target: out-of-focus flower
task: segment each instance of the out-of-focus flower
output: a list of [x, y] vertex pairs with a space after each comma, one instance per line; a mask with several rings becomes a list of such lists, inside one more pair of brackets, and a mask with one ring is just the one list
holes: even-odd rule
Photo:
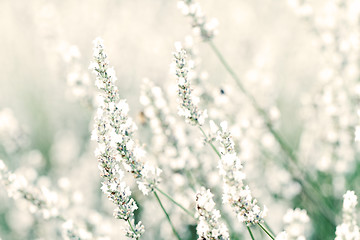
[[1, 110], [0, 111], [0, 144], [4, 147], [7, 152], [12, 153], [17, 151], [27, 146], [28, 142], [28, 138], [24, 128], [21, 126], [15, 117], [11, 109], [6, 108]]
[[246, 177], [242, 170], [243, 167], [239, 159], [236, 154], [235, 147], [232, 137], [228, 128], [227, 122], [223, 122], [219, 125], [221, 126], [217, 133], [217, 141], [219, 141], [221, 145], [220, 151], [221, 159], [218, 167], [224, 183], [224, 189], [223, 202], [230, 205], [237, 216], [238, 220], [247, 224], [248, 225], [260, 223], [266, 215], [267, 211], [265, 206], [263, 210], [258, 206], [257, 201], [252, 195], [249, 186], [244, 184], [244, 181]]
[[207, 20], [199, 4], [193, 0], [186, 0], [182, 1], [179, 1], [177, 6], [181, 11], [184, 15], [189, 16], [192, 20], [192, 25], [194, 33], [200, 36], [205, 41], [211, 40], [214, 36], [218, 34], [218, 30], [217, 28], [219, 24], [218, 19], [214, 18]]
[[40, 189], [28, 183], [26, 179], [22, 176], [18, 176], [10, 171], [8, 170], [6, 166], [2, 160], [0, 160], [0, 181], [5, 187], [9, 196], [10, 197], [16, 199], [25, 199], [29, 204], [29, 210], [34, 213], [39, 214], [42, 218], [47, 219], [56, 217], [60, 214], [56, 205], [58, 198], [56, 193], [48, 190], [47, 188], [43, 187]]
[[355, 208], [358, 202], [357, 201], [357, 197], [354, 192], [355, 191], [348, 191], [344, 194], [343, 209], [343, 222], [342, 224], [337, 226], [336, 231], [336, 236], [335, 240], [356, 240], [360, 239], [360, 230], [357, 224], [356, 215], [356, 210]]
[[183, 50], [180, 44], [177, 48], [173, 55], [174, 55], [174, 63], [176, 72], [178, 87], [178, 93], [179, 105], [180, 103], [178, 114], [181, 116], [185, 117], [186, 121], [193, 125], [197, 125], [202, 126], [205, 122], [206, 117], [207, 119], [207, 111], [205, 110], [204, 112], [200, 111], [194, 102], [191, 95], [192, 90], [190, 83], [190, 79], [188, 75], [189, 71], [187, 64], [187, 55], [185, 50]]
[[283, 218], [283, 221], [285, 225], [285, 231], [287, 234], [287, 239], [292, 240], [304, 240], [306, 239], [304, 235], [305, 231], [306, 225], [310, 220], [307, 214], [306, 210], [302, 210], [302, 209], [297, 208], [295, 209], [288, 209], [286, 213]]
[[220, 216], [220, 211], [215, 208], [215, 203], [213, 200], [213, 195], [209, 189], [201, 188], [201, 190], [197, 192], [196, 197], [196, 205], [197, 217], [199, 218], [199, 222], [197, 228], [197, 233], [199, 237], [198, 240], [202, 240], [206, 239], [213, 240], [223, 240], [230, 239], [229, 236], [228, 230], [225, 224], [220, 222], [221, 214]]
[[[97, 87], [105, 92], [99, 107], [95, 120], [95, 128], [93, 132], [92, 138], [98, 141], [98, 146], [95, 153], [98, 158], [101, 175], [103, 179], [101, 189], [116, 206], [114, 210], [114, 216], [129, 223], [129, 228], [128, 235], [135, 230], [130, 221], [134, 215], [134, 211], [138, 208], [135, 201], [131, 197], [131, 192], [129, 187], [122, 181], [123, 173], [120, 168], [120, 163], [122, 156], [118, 150], [119, 142], [122, 143], [125, 133], [120, 131], [120, 127], [126, 131], [135, 127], [131, 121], [127, 121], [128, 106], [125, 101], [120, 101], [117, 88], [114, 84], [115, 79], [111, 69], [108, 75], [108, 64], [107, 57], [103, 50], [103, 40], [99, 38], [94, 40], [94, 61], [90, 66], [97, 76], [96, 81]], [[143, 168], [138, 167], [135, 173], [139, 174]], [[114, 126], [114, 124], [122, 120], [122, 116], [125, 118], [123, 122]], [[132, 150], [130, 144], [126, 145]], [[142, 228], [141, 221], [139, 227]]]
[[286, 232], [282, 232], [280, 233], [276, 236], [275, 240], [289, 240], [288, 235]]
[[94, 40], [94, 62], [91, 63], [89, 68], [96, 74], [96, 86], [103, 92], [99, 100], [99, 105], [95, 119], [95, 128], [92, 134], [92, 138], [98, 141], [98, 147], [95, 152], [99, 161], [99, 167], [103, 180], [102, 189], [114, 203], [117, 207], [114, 212], [115, 217], [125, 220], [130, 224], [126, 235], [133, 238], [137, 238], [144, 232], [144, 228], [140, 221], [136, 225], [131, 221], [134, 213], [137, 208], [135, 201], [131, 198], [131, 193], [130, 188], [126, 186], [125, 182], [121, 182], [123, 173], [120, 169], [121, 163], [125, 170], [130, 173], [136, 178], [139, 189], [146, 195], [153, 190], [158, 183], [161, 170], [148, 164], [144, 164], [141, 159], [145, 156], [144, 151], [137, 146], [133, 138], [133, 134], [137, 127], [130, 117], [128, 117], [129, 107], [125, 100], [121, 100], [117, 88], [114, 83], [117, 80], [114, 69], [110, 67], [105, 53], [102, 39], [98, 38]]

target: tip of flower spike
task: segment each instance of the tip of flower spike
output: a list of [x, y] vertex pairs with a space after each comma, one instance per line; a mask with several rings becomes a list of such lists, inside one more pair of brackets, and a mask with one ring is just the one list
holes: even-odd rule
[[228, 127], [228, 123], [225, 121], [224, 121], [220, 123], [220, 125], [223, 131], [227, 131]]
[[183, 15], [188, 15], [190, 12], [189, 6], [183, 1], [178, 1], [177, 5], [178, 9], [180, 9]]
[[346, 209], [351, 209], [355, 208], [355, 207], [357, 204], [357, 196], [356, 196], [354, 191], [349, 191], [349, 190], [344, 194], [343, 199], [344, 197], [343, 208]]
[[175, 48], [177, 52], [179, 52], [183, 49], [182, 44], [182, 43], [178, 41], [174, 43]]
[[104, 44], [104, 40], [100, 37], [98, 37], [93, 40], [93, 44], [96, 46], [103, 46]]

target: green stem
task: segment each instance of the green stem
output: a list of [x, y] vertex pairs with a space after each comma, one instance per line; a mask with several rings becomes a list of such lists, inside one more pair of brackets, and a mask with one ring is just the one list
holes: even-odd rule
[[192, 213], [176, 201], [170, 196], [157, 187], [155, 187], [156, 190], [160, 192], [160, 193], [166, 197], [176, 205], [186, 212], [187, 214], [196, 220], [196, 218], [195, 218], [193, 213]]
[[249, 226], [247, 226], [247, 229], [250, 235], [252, 240], [256, 240], [255, 239]]
[[172, 223], [168, 214], [161, 202], [160, 198], [158, 196], [156, 191], [153, 192], [160, 206], [165, 214], [168, 221], [172, 228], [172, 230], [174, 234], [177, 238], [178, 240], [182, 240], [181, 239], [174, 226]]
[[192, 174], [190, 170], [186, 169], [184, 171], [187, 176], [187, 178], [189, 181], [189, 185], [191, 189], [195, 192], [196, 192], [195, 185], [196, 182], [195, 179]]
[[267, 223], [265, 220], [264, 223], [265, 226], [272, 235], [275, 235], [274, 232]]
[[263, 231], [273, 240], [275, 240], [275, 238], [264, 226], [263, 227], [261, 223], [258, 223], [258, 224]]
[[[313, 182], [306, 174], [301, 171], [296, 174], [294, 166], [296, 164], [292, 162], [282, 161], [282, 165], [291, 173], [292, 180], [298, 183], [301, 187], [305, 196], [310, 200], [311, 204], [314, 204], [318, 206], [317, 209], [325, 219], [327, 221], [333, 226], [336, 226], [336, 223], [334, 222], [334, 218], [332, 210], [334, 209], [328, 201], [328, 200], [325, 196], [321, 195], [321, 191], [316, 189], [319, 189], [318, 185]], [[273, 154], [262, 147], [261, 152], [266, 158], [270, 159], [274, 159], [274, 156], [269, 156]], [[301, 174], [307, 176], [307, 179], [300, 178]], [[318, 205], [319, 199], [323, 199], [323, 203]], [[294, 165], [290, 165], [291, 162]]]
[[253, 106], [256, 110], [264, 119], [267, 127], [272, 134], [278, 142], [283, 150], [293, 161], [297, 161], [297, 159], [292, 149], [283, 139], [279, 134], [273, 127], [269, 118], [267, 114], [260, 106], [254, 97], [251, 93], [249, 93], [241, 82], [239, 78], [236, 74], [232, 69], [223, 56], [212, 41], [208, 41], [209, 44], [223, 65], [235, 81], [238, 86], [242, 92], [251, 102]]

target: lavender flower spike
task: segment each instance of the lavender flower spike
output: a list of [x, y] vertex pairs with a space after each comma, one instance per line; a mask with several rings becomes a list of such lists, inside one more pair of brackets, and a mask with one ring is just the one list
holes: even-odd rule
[[228, 230], [225, 224], [220, 222], [219, 219], [221, 218], [220, 211], [215, 208], [215, 203], [213, 200], [213, 195], [209, 189], [202, 188], [196, 195], [196, 214], [199, 219], [199, 222], [197, 228], [197, 233], [199, 236], [198, 240], [202, 240], [206, 239], [213, 240], [230, 240]]
[[179, 115], [185, 117], [187, 122], [193, 125], [197, 125], [202, 126], [207, 118], [207, 114], [206, 110], [203, 112], [200, 111], [194, 102], [191, 95], [192, 89], [191, 89], [189, 72], [190, 70], [187, 63], [187, 55], [185, 50], [181, 47], [180, 43], [176, 43], [176, 52], [173, 53], [174, 57], [174, 63], [177, 80], [178, 88], [178, 100], [180, 105], [178, 112]]
[[217, 19], [215, 18], [208, 20], [207, 19], [202, 10], [200, 6], [196, 1], [192, 0], [182, 0], [184, 1], [179, 1], [177, 5], [178, 7], [185, 16], [189, 16], [190, 17], [192, 21], [192, 25], [194, 33], [202, 38], [203, 41], [207, 41], [211, 40], [214, 36], [218, 34], [218, 30], [217, 28], [219, 23]]
[[357, 196], [355, 195], [354, 191], [348, 191], [344, 194], [343, 211], [343, 222], [342, 224], [337, 226], [336, 231], [336, 235], [335, 240], [356, 240], [360, 239], [360, 230], [357, 224], [356, 217], [356, 209], [355, 209], [358, 202], [357, 200]]
[[95, 128], [91, 137], [99, 143], [95, 153], [98, 159], [98, 165], [100, 170], [100, 174], [103, 180], [101, 189], [104, 193], [116, 206], [114, 213], [115, 218], [122, 219], [128, 223], [127, 236], [133, 239], [138, 239], [144, 231], [144, 228], [140, 221], [136, 226], [133, 220], [134, 211], [138, 208], [135, 201], [131, 197], [131, 193], [130, 189], [122, 179], [124, 174], [120, 167], [120, 163], [127, 167], [127, 170], [133, 173], [137, 178], [141, 178], [144, 167], [141, 162], [133, 161], [130, 167], [128, 161], [122, 161], [126, 156], [133, 155], [133, 143], [131, 139], [131, 133], [136, 127], [135, 125], [127, 115], [129, 108], [125, 100], [120, 100], [118, 90], [114, 83], [117, 80], [113, 69], [108, 66], [109, 64], [103, 46], [103, 41], [97, 37], [94, 42], [94, 62], [90, 63], [90, 67], [96, 74], [96, 86], [103, 91], [95, 119]]
[[261, 223], [266, 215], [267, 210], [265, 206], [263, 210], [257, 205], [257, 200], [252, 197], [250, 189], [248, 185], [245, 185], [243, 181], [246, 177], [242, 170], [242, 165], [239, 158], [236, 156], [235, 147], [230, 131], [228, 130], [226, 121], [220, 124], [221, 128], [217, 133], [217, 139], [221, 145], [220, 151], [221, 157], [219, 164], [220, 175], [222, 176], [224, 184], [224, 189], [223, 202], [229, 204], [232, 208], [240, 222], [244, 222], [248, 225]]

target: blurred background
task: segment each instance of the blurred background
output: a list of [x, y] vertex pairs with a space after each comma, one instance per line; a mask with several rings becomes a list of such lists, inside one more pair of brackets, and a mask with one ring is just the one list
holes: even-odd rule
[[[128, 100], [131, 115], [139, 126], [138, 136], [141, 142], [151, 144], [151, 126], [144, 125], [141, 117], [144, 109], [139, 100], [143, 78], [147, 78], [162, 87], [168, 98], [176, 99], [176, 91], [170, 92], [177, 84], [170, 70], [175, 41], [184, 41], [185, 36], [192, 34], [190, 20], [179, 11], [176, 0], [133, 0], [41, 1], [0, 0], [0, 7], [0, 155], [10, 170], [22, 175], [30, 182], [56, 190], [63, 197], [62, 206], [64, 213], [74, 219], [86, 219], [85, 227], [119, 240], [119, 221], [112, 219], [112, 207], [100, 191], [100, 179], [90, 137], [93, 117], [93, 85], [95, 78], [88, 68], [92, 55], [92, 41], [97, 37], [103, 37], [110, 63], [116, 70], [120, 95]], [[314, 130], [328, 125], [327, 120], [319, 120], [308, 128], [305, 120], [318, 115], [304, 107], [323, 100], [317, 94], [327, 94], [326, 88], [319, 88], [319, 83], [328, 83], [338, 76], [352, 78], [347, 86], [350, 91], [357, 89], [357, 66], [351, 65], [358, 62], [357, 55], [345, 61], [352, 69], [334, 74], [343, 64], [329, 64], [338, 51], [347, 56], [347, 52], [332, 46], [339, 39], [356, 29], [357, 25], [346, 25], [346, 18], [350, 13], [340, 13], [326, 7], [329, 2], [337, 6], [341, 1], [310, 1], [311, 11], [307, 12], [295, 1], [249, 0], [198, 0], [206, 16], [218, 18], [219, 23], [218, 34], [213, 41], [250, 91], [266, 109], [276, 108], [276, 126], [292, 148], [299, 152], [304, 148], [308, 157], [314, 150], [308, 146], [311, 140], [302, 138], [307, 129]], [[295, 183], [282, 190], [275, 188], [290, 179], [286, 168], [263, 169], [252, 178], [261, 177], [265, 170], [269, 178], [255, 179], [252, 186], [256, 194], [270, 209], [268, 222], [276, 233], [283, 229], [282, 217], [289, 208], [299, 207], [316, 212], [309, 217], [326, 222], [317, 215], [315, 203], [303, 204], [300, 187]], [[63, 239], [57, 228], [58, 222], [45, 222], [27, 211], [23, 203], [9, 199], [4, 189], [0, 187], [0, 239]], [[220, 88], [233, 97], [231, 101], [223, 102], [226, 114], [216, 112], [208, 114], [220, 119], [249, 107], [235, 86], [233, 81], [207, 43], [196, 41], [199, 71], [206, 71], [209, 77], [197, 84], [197, 88], [212, 89], [209, 93], [215, 100]], [[340, 174], [329, 166], [331, 161], [326, 159], [314, 168], [312, 157], [304, 162], [314, 176], [313, 180], [326, 182], [331, 202], [337, 205], [335, 222], [341, 222], [341, 201], [347, 187], [357, 180], [355, 154], [345, 150], [353, 164], [344, 166]], [[307, 227], [306, 235], [311, 239], [334, 239], [336, 226], [325, 223], [319, 227]], [[171, 239], [171, 230], [163, 219], [164, 230], [159, 229], [148, 219], [139, 213], [139, 219], [147, 219], [149, 228], [149, 235], [144, 234], [144, 239]], [[346, 118], [346, 129], [352, 141], [355, 120], [348, 120], [356, 117], [356, 100], [346, 113], [353, 111], [353, 116]], [[280, 150], [267, 142], [266, 134], [261, 136], [259, 145], [275, 150], [274, 158], [284, 158]], [[182, 228], [184, 239], [196, 239], [194, 222]], [[316, 19], [315, 13], [324, 14], [335, 22], [331, 27]], [[257, 156], [259, 150], [243, 143], [242, 148], [253, 151], [245, 156]], [[248, 174], [258, 171], [259, 165], [248, 163]], [[241, 229], [236, 239], [250, 239]], [[227, 118], [235, 128], [240, 117]], [[271, 187], [274, 175], [285, 176]], [[331, 48], [332, 53], [324, 57], [327, 47]], [[176, 116], [176, 106], [171, 110], [181, 123], [181, 118]], [[337, 127], [334, 136], [344, 139], [343, 135], [339, 136]], [[270, 194], [260, 189], [269, 189], [274, 192]], [[237, 134], [239, 147], [242, 134]], [[335, 94], [330, 94], [332, 100], [336, 102]], [[155, 208], [149, 203], [145, 207], [151, 209]], [[237, 222], [233, 228], [242, 228]], [[163, 214], [156, 206], [160, 218]]]

